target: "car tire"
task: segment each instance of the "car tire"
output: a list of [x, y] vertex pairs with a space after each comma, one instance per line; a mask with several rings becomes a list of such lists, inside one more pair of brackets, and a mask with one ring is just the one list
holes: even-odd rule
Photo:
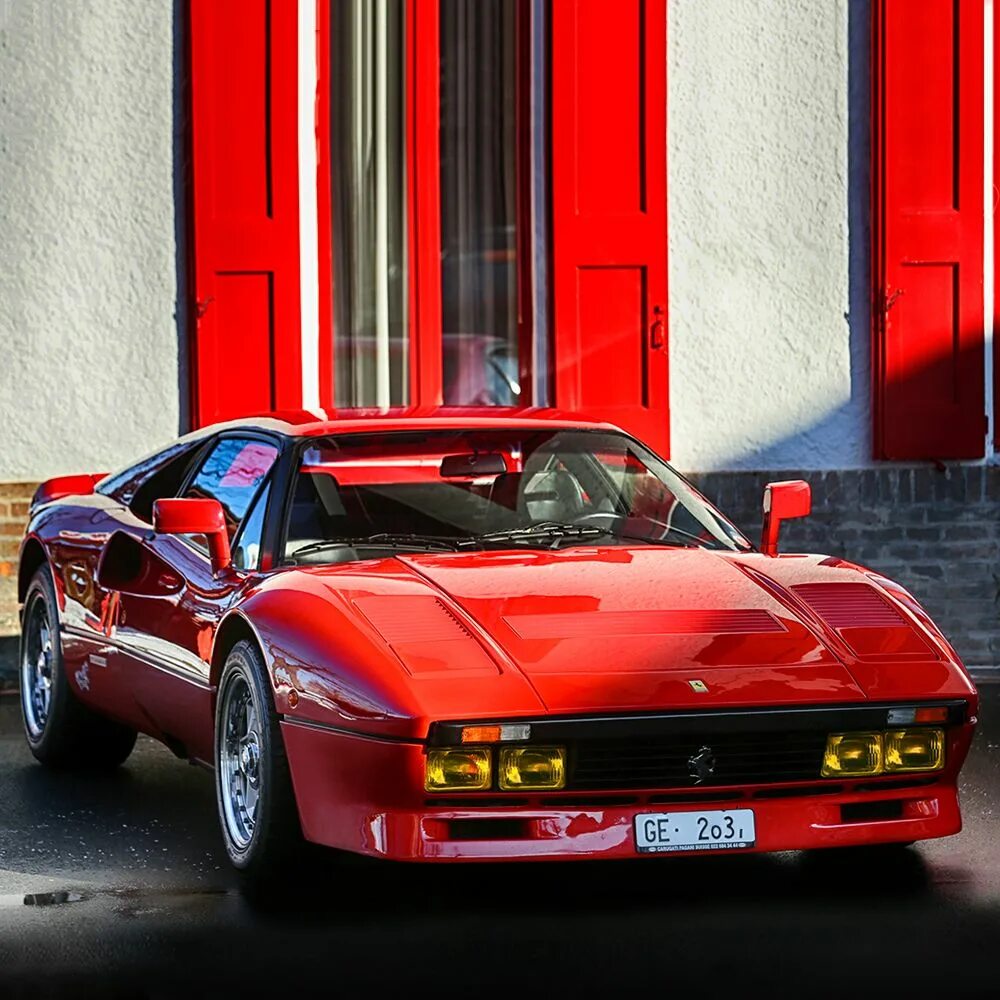
[[68, 769], [114, 769], [125, 761], [133, 749], [137, 735], [135, 730], [99, 715], [78, 700], [71, 687], [63, 662], [57, 600], [50, 569], [46, 564], [40, 568], [30, 582], [23, 606], [19, 661], [20, 704], [25, 735], [30, 751], [38, 761], [49, 767]]
[[247, 639], [235, 643], [226, 660], [219, 683], [215, 720], [215, 781], [217, 805], [223, 839], [230, 862], [243, 874], [246, 887], [260, 888], [279, 884], [302, 859], [305, 848], [288, 762], [264, 662], [257, 645]]

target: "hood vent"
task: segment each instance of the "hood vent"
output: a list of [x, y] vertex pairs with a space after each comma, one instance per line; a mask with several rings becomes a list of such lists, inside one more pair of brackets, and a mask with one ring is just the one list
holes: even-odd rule
[[765, 609], [740, 610], [642, 610], [622, 612], [601, 611], [505, 616], [504, 621], [520, 638], [528, 640], [622, 636], [778, 633], [786, 631], [784, 626]]
[[419, 595], [388, 595], [356, 598], [354, 604], [390, 645], [468, 639], [472, 638], [468, 630], [437, 597]]
[[838, 630], [854, 628], [893, 628], [906, 627], [910, 624], [893, 605], [873, 587], [864, 583], [821, 583], [797, 585], [790, 589], [831, 627]]

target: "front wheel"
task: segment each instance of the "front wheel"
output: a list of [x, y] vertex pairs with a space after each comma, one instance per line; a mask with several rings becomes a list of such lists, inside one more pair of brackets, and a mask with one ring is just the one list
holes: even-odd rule
[[242, 640], [235, 645], [227, 658], [220, 681], [215, 720], [215, 777], [218, 811], [226, 850], [232, 864], [256, 884], [273, 884], [301, 854], [304, 843], [280, 727], [262, 657], [253, 642]]

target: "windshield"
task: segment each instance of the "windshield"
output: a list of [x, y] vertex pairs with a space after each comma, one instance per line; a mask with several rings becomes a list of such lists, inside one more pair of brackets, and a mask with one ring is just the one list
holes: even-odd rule
[[751, 548], [743, 535], [664, 462], [625, 434], [570, 429], [484, 429], [400, 432], [336, 436], [310, 441], [301, 452], [287, 528], [284, 558], [295, 564], [340, 562], [398, 551], [458, 551], [582, 545], [628, 545], [643, 544], [735, 550]]

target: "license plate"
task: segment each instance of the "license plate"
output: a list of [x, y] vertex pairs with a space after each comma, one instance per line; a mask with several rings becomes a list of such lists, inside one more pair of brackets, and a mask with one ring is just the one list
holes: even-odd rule
[[755, 821], [752, 809], [699, 811], [683, 811], [664, 813], [648, 813], [637, 815], [634, 821], [636, 848], [641, 853], [660, 853], [703, 850], [710, 851], [736, 849], [752, 847], [755, 842]]

